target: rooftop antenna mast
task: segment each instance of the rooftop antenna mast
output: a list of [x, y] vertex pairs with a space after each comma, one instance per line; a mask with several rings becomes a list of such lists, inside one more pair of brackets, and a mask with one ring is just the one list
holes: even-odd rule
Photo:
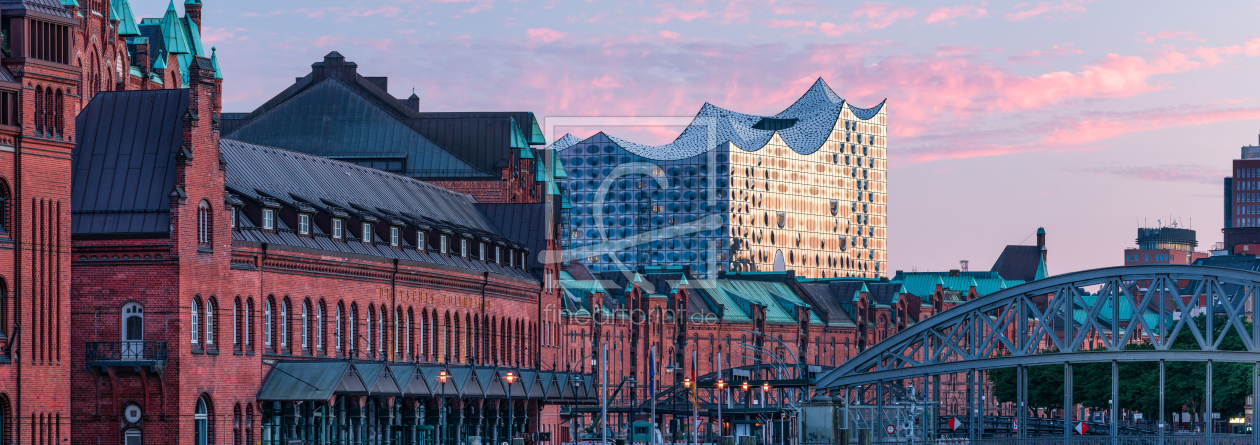
[[960, 271], [963, 272], [968, 272], [969, 270], [969, 260], [960, 260]]

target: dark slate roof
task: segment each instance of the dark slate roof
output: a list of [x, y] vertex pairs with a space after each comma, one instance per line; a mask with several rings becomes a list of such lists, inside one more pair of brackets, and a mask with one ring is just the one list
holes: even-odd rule
[[523, 242], [529, 249], [528, 261], [529, 267], [537, 273], [541, 273], [543, 266], [540, 257], [546, 249], [547, 243], [547, 216], [545, 203], [479, 203], [475, 205], [485, 216], [507, 239]]
[[[410, 125], [426, 137], [483, 172], [493, 172], [504, 166], [499, 164], [511, 158], [511, 151], [514, 140], [524, 141], [523, 136], [514, 138], [514, 132], [520, 131], [513, 118], [504, 116], [468, 117], [462, 116], [432, 117], [409, 119]], [[528, 145], [520, 144], [517, 149], [528, 149]]]
[[[409, 126], [395, 115], [397, 111], [388, 109], [336, 78], [326, 78], [320, 82], [303, 89], [280, 103], [263, 105], [268, 108], [246, 123], [233, 123], [238, 127], [225, 137], [251, 143], [288, 149], [321, 156], [343, 159], [356, 158], [406, 158], [406, 175], [414, 177], [495, 177], [456, 156]], [[295, 87], [303, 86], [300, 81]]]
[[0, 9], [7, 10], [26, 10], [50, 15], [60, 17], [73, 19], [74, 15], [66, 8], [62, 5], [60, 0], [0, 0]]
[[868, 296], [874, 301], [884, 305], [891, 305], [897, 297], [902, 287], [902, 283], [898, 282], [894, 283], [872, 283], [868, 284]]
[[991, 269], [1007, 280], [1015, 280], [1032, 281], [1037, 279], [1037, 270], [1040, 264], [1041, 258], [1040, 248], [1036, 246], [1016, 245], [1007, 245]]
[[[507, 238], [478, 210], [471, 196], [455, 192], [414, 179], [348, 163], [281, 149], [256, 145], [229, 139], [221, 139], [220, 152], [227, 163], [226, 182], [229, 189], [257, 202], [265, 195], [384, 215], [394, 215], [432, 225], [520, 243], [524, 241]], [[279, 218], [277, 231], [263, 231], [241, 214], [234, 239], [339, 252], [401, 259], [532, 279], [526, 271], [501, 265], [437, 253], [432, 250], [420, 251], [404, 242], [400, 247], [392, 247], [386, 242], [363, 243], [356, 240], [353, 231], [346, 231], [346, 240], [335, 240], [314, 226], [314, 236], [299, 236]]]
[[12, 74], [8, 68], [0, 65], [0, 81], [13, 83], [17, 82]]
[[169, 194], [175, 186], [174, 158], [182, 143], [182, 117], [189, 105], [188, 90], [147, 90], [149, 91], [100, 92], [76, 118], [76, 146], [72, 154], [72, 234], [141, 234], [166, 233], [169, 229]]
[[529, 145], [546, 145], [536, 116], [531, 112], [418, 112], [419, 117], [427, 119], [480, 118], [511, 118], [517, 126], [519, 130], [529, 141]]

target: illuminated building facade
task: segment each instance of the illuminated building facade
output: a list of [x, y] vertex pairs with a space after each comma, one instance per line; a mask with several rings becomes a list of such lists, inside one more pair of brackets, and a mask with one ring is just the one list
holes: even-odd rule
[[567, 212], [566, 259], [577, 259], [593, 271], [632, 270], [639, 266], [688, 266], [699, 276], [714, 276], [716, 272], [794, 270], [802, 277], [878, 277], [887, 273], [887, 114], [883, 103], [868, 109], [852, 107], [819, 79], [803, 96], [785, 110], [773, 116], [748, 115], [705, 104], [695, 118], [675, 141], [662, 146], [646, 146], [600, 133], [581, 141], [569, 134], [553, 143], [565, 169], [557, 178], [571, 207]]

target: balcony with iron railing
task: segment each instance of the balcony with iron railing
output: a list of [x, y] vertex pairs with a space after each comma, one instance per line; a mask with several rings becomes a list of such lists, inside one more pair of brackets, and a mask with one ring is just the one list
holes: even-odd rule
[[164, 366], [167, 358], [167, 341], [106, 341], [104, 342], [86, 342], [86, 361], [88, 366], [128, 366], [137, 367], [146, 366], [156, 369]]

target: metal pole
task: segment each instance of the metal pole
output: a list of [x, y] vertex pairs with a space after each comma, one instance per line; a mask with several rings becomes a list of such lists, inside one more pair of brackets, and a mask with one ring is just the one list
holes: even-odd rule
[[968, 411], [967, 415], [969, 419], [968, 426], [968, 436], [970, 440], [974, 440], [978, 439], [976, 433], [977, 422], [978, 420], [976, 415], [978, 408], [975, 402], [977, 397], [975, 387], [975, 370], [967, 370], [966, 387], [967, 405]]
[[1159, 404], [1159, 410], [1157, 423], [1160, 442], [1162, 444], [1166, 428], [1167, 428], [1165, 423], [1167, 418], [1165, 414], [1165, 361], [1161, 359], [1159, 362], [1159, 386], [1158, 390]]
[[[1206, 396], [1205, 403], [1206, 407], [1204, 415], [1207, 424], [1205, 428], [1209, 444], [1213, 433], [1212, 431], [1214, 424], [1212, 417], [1213, 378], [1212, 373], [1212, 361], [1208, 360], [1206, 363]], [[1208, 318], [1210, 321], [1211, 317], [1209, 314]], [[1205, 332], [1211, 332], [1210, 330]]]
[[[717, 418], [718, 426], [718, 437], [724, 437], [723, 430], [722, 411], [723, 405], [722, 407], [724, 392], [724, 388], [718, 387], [718, 394]], [[722, 352], [717, 352], [717, 377], [719, 381], [724, 381], [722, 373]]]
[[876, 405], [876, 412], [875, 423], [872, 427], [879, 432], [875, 433], [881, 438], [881, 442], [889, 440], [884, 432], [884, 380], [877, 381], [876, 396], [877, 396]]
[[[514, 406], [512, 400], [512, 396], [511, 385], [512, 383], [509, 379], [507, 391], [509, 406], [508, 437], [510, 443], [512, 439], [514, 431]], [[605, 424], [608, 419], [604, 419]]]
[[1026, 437], [1026, 430], [1027, 426], [1026, 417], [1028, 393], [1027, 392], [1027, 369], [1024, 365], [1017, 366], [1017, 399], [1016, 408], [1018, 411], [1015, 416], [1017, 428], [1016, 437], [1022, 439]]
[[651, 345], [650, 359], [649, 380], [648, 384], [649, 388], [650, 410], [650, 419], [649, 444], [655, 444], [655, 434], [657, 427], [656, 407], [655, 400], [656, 378], [656, 354], [655, 345]]
[[1257, 377], [1260, 372], [1260, 363], [1254, 363], [1252, 372], [1253, 384], [1252, 404], [1253, 408], [1252, 423], [1252, 428], [1253, 442], [1256, 442], [1260, 437], [1260, 414], [1260, 410], [1256, 410], [1257, 395], [1260, 395], [1260, 377]]
[[699, 381], [698, 376], [698, 351], [693, 347], [692, 368], [693, 366], [692, 375], [693, 385], [691, 389], [693, 392], [693, 404], [692, 417], [688, 419], [691, 426], [690, 430], [693, 443], [699, 445], [698, 432], [698, 385]]
[[1119, 402], [1119, 374], [1118, 361], [1112, 359], [1111, 368], [1111, 396], [1110, 431], [1111, 438], [1113, 443], [1118, 443], [1119, 435], [1119, 424], [1118, 420]]
[[601, 408], [602, 445], [607, 445], [608, 441], [608, 433], [607, 426], [608, 422], [607, 417], [608, 396], [607, 391], [607, 368], [608, 370], [607, 346], [607, 342], [601, 342], [602, 350], [602, 357], [600, 362], [601, 380], [602, 384], [601, 397], [602, 401]]
[[1063, 407], [1064, 433], [1065, 440], [1070, 440], [1073, 427], [1072, 414], [1074, 404], [1072, 398], [1073, 394], [1073, 384], [1072, 380], [1073, 374], [1072, 363], [1064, 363], [1064, 398]]

